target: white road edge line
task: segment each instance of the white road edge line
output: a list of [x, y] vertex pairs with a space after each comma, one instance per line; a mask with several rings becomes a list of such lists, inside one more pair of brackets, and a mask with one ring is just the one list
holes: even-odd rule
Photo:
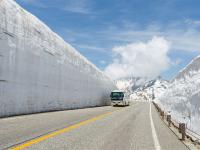
[[149, 111], [150, 119], [151, 127], [152, 131], [152, 135], [154, 142], [155, 150], [161, 150], [160, 144], [157, 136], [154, 124], [152, 117], [152, 111], [151, 107], [151, 103], [149, 100], [150, 108], [150, 113]]

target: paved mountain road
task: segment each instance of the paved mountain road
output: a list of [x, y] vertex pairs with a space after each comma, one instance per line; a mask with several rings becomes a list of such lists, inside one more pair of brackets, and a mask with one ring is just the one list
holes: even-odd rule
[[[0, 119], [0, 149], [6, 149], [20, 143], [26, 141], [26, 143], [21, 145], [24, 149], [41, 150], [64, 150], [62, 149], [71, 150], [153, 150], [157, 149], [168, 150], [187, 150], [187, 147], [181, 142], [178, 139], [166, 126], [159, 117], [153, 105], [147, 102], [133, 102], [131, 106], [127, 107], [100, 107], [65, 111], [45, 113]], [[36, 138], [33, 143], [30, 139]], [[50, 133], [49, 136], [45, 134]], [[39, 136], [44, 135], [46, 136], [39, 137]], [[64, 130], [58, 130], [64, 128]]]

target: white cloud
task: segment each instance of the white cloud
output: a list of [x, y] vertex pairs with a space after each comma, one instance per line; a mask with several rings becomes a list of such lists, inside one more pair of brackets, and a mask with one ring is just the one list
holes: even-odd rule
[[137, 76], [144, 77], [153, 78], [157, 76], [162, 72], [166, 70], [170, 65], [170, 58], [168, 57], [168, 53], [170, 49], [170, 44], [165, 38], [161, 37], [153, 37], [152, 39], [146, 42], [131, 43], [131, 44], [115, 47], [113, 49], [113, 62], [105, 68], [105, 73], [112, 79], [116, 79], [131, 76], [139, 77]]
[[90, 14], [90, 2], [87, 0], [68, 0], [66, 3], [66, 4], [63, 10], [68, 11], [74, 13], [86, 14]]
[[83, 45], [79, 44], [77, 47], [80, 49], [89, 50], [102, 53], [109, 53], [111, 52], [105, 49], [106, 48], [97, 47], [90, 45], [85, 45], [81, 44]]
[[112, 41], [122, 42], [124, 43], [131, 42], [135, 42], [147, 40], [152, 37], [155, 36], [160, 36], [164, 37], [169, 41], [171, 42], [171, 49], [177, 51], [175, 50], [179, 50], [191, 52], [200, 52], [200, 20], [186, 20], [183, 22], [178, 22], [176, 21], [171, 23], [167, 25], [155, 24], [151, 24], [147, 27], [140, 29], [134, 22], [132, 26], [129, 22], [128, 28], [126, 24], [124, 26], [120, 27], [116, 25], [111, 25], [108, 30], [105, 30], [104, 34], [106, 39]]

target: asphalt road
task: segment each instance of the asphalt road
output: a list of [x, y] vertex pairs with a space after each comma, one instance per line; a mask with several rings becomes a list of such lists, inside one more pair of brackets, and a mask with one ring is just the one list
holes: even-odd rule
[[[0, 119], [0, 149], [7, 149], [20, 144], [24, 149], [43, 150], [95, 150], [161, 150], [188, 150], [185, 146], [167, 127], [160, 119], [153, 105], [152, 104], [150, 110], [150, 103], [146, 102], [134, 102], [130, 107], [101, 107], [64, 111], [38, 114], [22, 116]], [[31, 139], [35, 140], [30, 141]]]

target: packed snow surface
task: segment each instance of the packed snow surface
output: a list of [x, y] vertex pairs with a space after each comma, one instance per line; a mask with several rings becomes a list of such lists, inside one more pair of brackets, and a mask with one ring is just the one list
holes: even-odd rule
[[176, 77], [174, 77], [166, 91], [165, 91], [163, 95], [160, 95], [158, 101], [166, 111], [170, 111], [172, 115], [177, 121], [186, 123], [188, 128], [200, 134], [200, 58], [199, 56], [192, 60], [190, 64], [185, 67], [182, 71], [180, 71]]
[[37, 18], [22, 8], [13, 0], [0, 0], [0, 117], [20, 114], [24, 114], [45, 111], [57, 110], [104, 105], [108, 103], [110, 91], [116, 88], [114, 84], [96, 67], [61, 38]]

